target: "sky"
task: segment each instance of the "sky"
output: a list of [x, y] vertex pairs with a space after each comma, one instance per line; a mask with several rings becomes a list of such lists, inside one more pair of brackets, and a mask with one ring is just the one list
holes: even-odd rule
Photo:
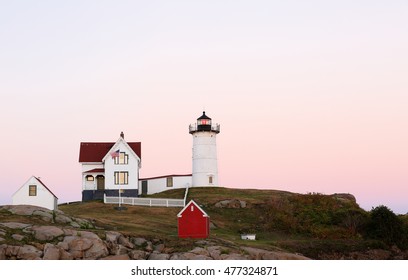
[[408, 210], [408, 1], [257, 1], [0, 1], [0, 190], [0, 205], [11, 203], [11, 195], [33, 175], [38, 176], [58, 197], [60, 202], [81, 200], [81, 168], [78, 162], [80, 142], [115, 142], [123, 130], [127, 142], [142, 142], [142, 162], [141, 177], [191, 173], [192, 163], [191, 158], [192, 138], [187, 129], [205, 110], [208, 116], [221, 125], [221, 133], [217, 135], [219, 182], [221, 186], [236, 188], [274, 189], [300, 193], [351, 193], [365, 210], [384, 204], [397, 213], [406, 214]]

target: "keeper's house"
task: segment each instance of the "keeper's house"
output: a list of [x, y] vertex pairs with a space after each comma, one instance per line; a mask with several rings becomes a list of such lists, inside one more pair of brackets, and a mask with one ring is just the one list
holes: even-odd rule
[[80, 146], [79, 161], [82, 165], [82, 200], [103, 199], [104, 192], [108, 196], [118, 196], [120, 188], [122, 191], [122, 195], [128, 197], [134, 197], [138, 196], [139, 175], [139, 170], [141, 163], [141, 142], [125, 142], [123, 132], [116, 142], [82, 142]]

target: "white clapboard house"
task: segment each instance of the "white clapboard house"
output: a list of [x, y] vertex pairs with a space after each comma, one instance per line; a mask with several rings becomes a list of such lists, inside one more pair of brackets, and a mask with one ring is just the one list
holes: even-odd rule
[[57, 210], [58, 200], [57, 196], [38, 178], [32, 175], [29, 180], [18, 189], [12, 196], [12, 205], [31, 205], [46, 208], [50, 210]]

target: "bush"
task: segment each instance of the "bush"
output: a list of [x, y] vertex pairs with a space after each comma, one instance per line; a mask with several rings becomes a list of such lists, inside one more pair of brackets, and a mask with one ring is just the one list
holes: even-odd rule
[[367, 237], [383, 241], [388, 245], [396, 245], [402, 249], [408, 248], [407, 231], [403, 224], [402, 220], [391, 210], [387, 207], [383, 205], [373, 208], [370, 212], [370, 219], [367, 226], [366, 231]]

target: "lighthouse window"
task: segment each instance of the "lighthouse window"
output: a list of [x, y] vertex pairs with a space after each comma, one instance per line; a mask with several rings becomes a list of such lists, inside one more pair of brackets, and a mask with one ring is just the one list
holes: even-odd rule
[[210, 120], [206, 119], [202, 119], [198, 121], [198, 124], [201, 125], [210, 125]]
[[209, 176], [209, 184], [213, 184], [213, 176]]
[[173, 177], [167, 177], [167, 185], [166, 183], [167, 187], [173, 187]]

